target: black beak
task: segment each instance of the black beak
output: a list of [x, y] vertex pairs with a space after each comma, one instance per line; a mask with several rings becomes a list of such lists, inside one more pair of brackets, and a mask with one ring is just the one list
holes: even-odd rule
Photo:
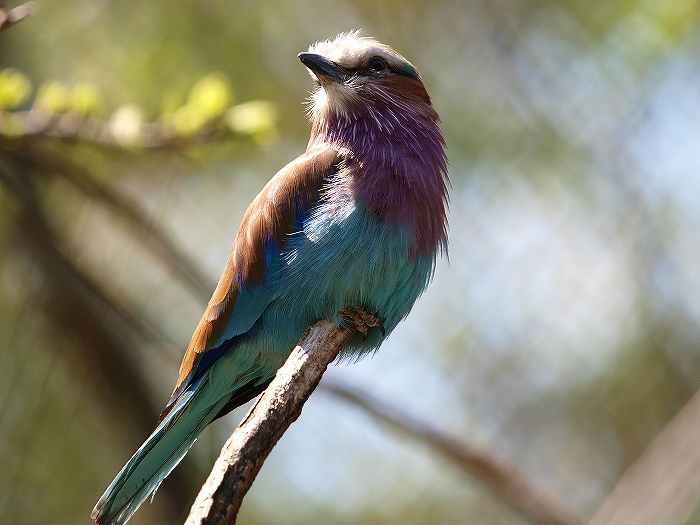
[[318, 77], [324, 77], [331, 78], [337, 81], [341, 82], [349, 78], [351, 75], [348, 71], [330, 60], [318, 54], [303, 52], [298, 55], [299, 60]]

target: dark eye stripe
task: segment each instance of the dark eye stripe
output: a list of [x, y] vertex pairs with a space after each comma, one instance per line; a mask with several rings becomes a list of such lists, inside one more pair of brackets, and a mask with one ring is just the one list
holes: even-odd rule
[[420, 76], [415, 68], [408, 63], [403, 63], [399, 68], [398, 72], [415, 80], [421, 82]]
[[362, 67], [361, 66], [349, 71], [359, 74], [375, 73], [387, 70], [391, 71], [393, 73], [411, 78], [422, 83], [422, 79], [416, 69], [411, 64], [406, 62], [395, 65], [391, 65], [382, 58], [380, 57], [374, 57], [369, 60], [366, 66]]

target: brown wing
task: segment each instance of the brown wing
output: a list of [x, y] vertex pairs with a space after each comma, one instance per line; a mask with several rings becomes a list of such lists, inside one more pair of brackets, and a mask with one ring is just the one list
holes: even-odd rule
[[244, 216], [225, 268], [211, 299], [194, 333], [183, 359], [173, 396], [183, 387], [205, 352], [218, 348], [233, 336], [246, 333], [267, 307], [264, 294], [256, 294], [256, 298], [262, 299], [251, 300], [245, 289], [255, 289], [262, 285], [266, 270], [265, 261], [266, 239], [272, 239], [281, 252], [285, 249], [288, 236], [293, 231], [298, 205], [307, 210], [316, 204], [320, 190], [328, 176], [335, 172], [342, 159], [336, 150], [328, 148], [318, 148], [305, 153], [279, 171], [267, 184], [251, 204]]

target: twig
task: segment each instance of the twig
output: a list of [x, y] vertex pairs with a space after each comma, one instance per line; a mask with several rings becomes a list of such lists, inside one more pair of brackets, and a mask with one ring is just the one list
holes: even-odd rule
[[697, 392], [657, 436], [651, 444], [623, 475], [591, 521], [589, 525], [657, 525], [682, 525], [687, 523], [700, 498], [700, 392]]
[[275, 378], [226, 443], [209, 476], [192, 507], [185, 525], [230, 525], [234, 524], [244, 496], [251, 486], [265, 459], [286, 430], [299, 416], [303, 405], [318, 384], [328, 365], [333, 361], [355, 330], [341, 328], [326, 319], [311, 326], [302, 337], [286, 362], [278, 371]]
[[13, 25], [22, 20], [30, 15], [35, 13], [37, 9], [37, 4], [33, 0], [24, 4], [18, 6], [12, 9], [7, 9], [4, 5], [0, 5], [0, 32], [9, 28]]
[[0, 112], [0, 136], [4, 135], [14, 138], [46, 137], [67, 140], [79, 140], [111, 149], [132, 148], [150, 150], [182, 149], [207, 144], [214, 138], [222, 138], [235, 136], [235, 132], [223, 127], [218, 127], [213, 121], [205, 125], [195, 133], [186, 135], [179, 134], [172, 128], [160, 122], [142, 122], [134, 123], [134, 128], [127, 133], [121, 132], [107, 121], [70, 112], [66, 113], [53, 114], [34, 108], [26, 111]]
[[362, 408], [381, 421], [388, 423], [414, 438], [423, 442], [474, 477], [490, 486], [509, 506], [533, 521], [542, 525], [582, 525], [584, 520], [569, 510], [552, 495], [539, 486], [518, 466], [508, 459], [449, 435], [435, 428], [428, 423], [412, 417], [398, 408], [380, 400], [360, 389], [346, 385], [336, 380], [325, 379], [322, 384], [322, 388]]

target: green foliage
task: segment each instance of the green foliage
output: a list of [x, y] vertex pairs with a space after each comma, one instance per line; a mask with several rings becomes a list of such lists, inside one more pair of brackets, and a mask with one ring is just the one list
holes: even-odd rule
[[242, 134], [249, 135], [257, 141], [262, 142], [269, 140], [274, 137], [278, 118], [277, 111], [275, 105], [268, 101], [262, 100], [257, 100], [240, 104], [229, 109], [226, 113], [226, 123], [233, 131]]
[[13, 109], [25, 102], [28, 98], [31, 92], [32, 87], [28, 78], [23, 73], [11, 68], [0, 71], [0, 110], [8, 110]]
[[[233, 99], [233, 93], [228, 78], [220, 72], [215, 72], [204, 76], [198, 80], [189, 92], [187, 103], [169, 112], [162, 115], [163, 122], [174, 130], [179, 136], [190, 136], [200, 132], [205, 127], [221, 117]], [[172, 104], [172, 100], [166, 101], [168, 105]]]
[[40, 86], [34, 102], [34, 108], [49, 114], [72, 113], [84, 117], [89, 116], [96, 112], [102, 104], [101, 96], [96, 85], [88, 82], [78, 82], [72, 85], [67, 85], [59, 80], [47, 80]]
[[[146, 110], [136, 103], [126, 102], [114, 110], [106, 123], [106, 128], [117, 143], [123, 146], [143, 146], [146, 134], [156, 135], [155, 145], [168, 140], [211, 134], [226, 129], [239, 136], [247, 136], [257, 143], [267, 142], [276, 136], [277, 110], [271, 101], [257, 100], [232, 106], [234, 95], [230, 80], [222, 72], [213, 72], [200, 77], [190, 90], [185, 103], [180, 92], [172, 89], [163, 93], [158, 110]], [[69, 85], [57, 80], [47, 80], [39, 87], [32, 108], [49, 116], [63, 114], [83, 120], [89, 117], [98, 117], [100, 109], [104, 107], [103, 98], [96, 84], [82, 81]], [[0, 111], [6, 113], [0, 125], [0, 135], [13, 138], [21, 137], [25, 128], [19, 116], [9, 112], [28, 100], [31, 93], [31, 83], [25, 75], [13, 68], [0, 72]], [[146, 115], [157, 111], [161, 112], [154, 122], [148, 122]], [[99, 136], [82, 136], [83, 140], [100, 140]], [[71, 128], [76, 135], [80, 135], [80, 128]]]
[[66, 96], [66, 111], [85, 117], [89, 116], [96, 112], [102, 103], [101, 98], [96, 85], [85, 82], [79, 82], [71, 87]]
[[43, 83], [39, 89], [34, 103], [34, 107], [49, 114], [62, 113], [67, 110], [67, 99], [68, 89], [65, 84], [56, 80], [50, 80]]

